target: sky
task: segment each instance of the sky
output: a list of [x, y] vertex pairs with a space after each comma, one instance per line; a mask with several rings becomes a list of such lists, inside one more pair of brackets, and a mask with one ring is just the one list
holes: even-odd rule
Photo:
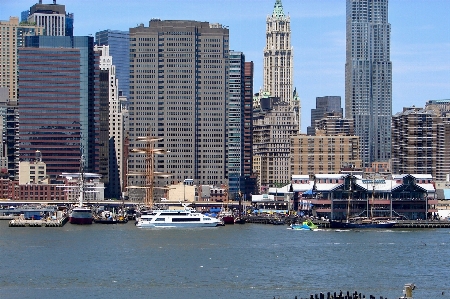
[[[58, 0], [56, 4], [65, 4], [67, 12], [74, 13], [74, 35], [80, 36], [91, 35], [95, 36], [95, 32], [107, 29], [116, 30], [127, 30], [142, 23], [148, 26], [149, 19], [156, 18], [164, 20], [192, 20], [219, 23], [230, 28], [230, 49], [244, 52], [247, 61], [254, 61], [254, 93], [258, 92], [263, 83], [263, 52], [265, 45], [265, 35], [266, 17], [273, 12], [274, 0]], [[450, 0], [389, 0], [389, 22], [391, 26], [391, 59], [393, 67], [393, 114], [401, 112], [403, 108], [411, 106], [424, 107], [428, 100], [450, 99]], [[315, 109], [315, 98], [321, 96], [341, 96], [342, 107], [345, 107], [345, 20], [346, 0], [282, 0], [285, 14], [289, 14], [291, 21], [291, 41], [294, 51], [294, 84], [300, 96], [302, 108], [301, 119], [301, 131], [306, 133], [306, 129], [310, 124], [311, 109]], [[20, 16], [20, 12], [28, 9], [38, 0], [0, 0], [0, 20], [8, 20], [10, 16]], [[44, 5], [54, 0], [43, 0]]]

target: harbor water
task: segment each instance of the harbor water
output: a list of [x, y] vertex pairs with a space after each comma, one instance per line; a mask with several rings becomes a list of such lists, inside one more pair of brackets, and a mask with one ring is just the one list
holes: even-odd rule
[[59, 228], [8, 227], [8, 221], [0, 221], [0, 236], [1, 267], [0, 276], [0, 298], [214, 298], [305, 298], [320, 292], [357, 291], [368, 296], [395, 298], [401, 297], [404, 284], [413, 283], [417, 286], [413, 294], [415, 299], [450, 298], [450, 229], [429, 229], [353, 230], [343, 231], [327, 229], [315, 231], [288, 230], [287, 226], [254, 224], [234, 225], [213, 228], [179, 229], [138, 229], [133, 223], [108, 225], [97, 224], [82, 226], [68, 224]]

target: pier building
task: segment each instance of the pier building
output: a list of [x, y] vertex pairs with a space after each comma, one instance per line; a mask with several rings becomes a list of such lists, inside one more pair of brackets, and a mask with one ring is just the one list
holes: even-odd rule
[[388, 179], [366, 179], [359, 175], [347, 174], [318, 174], [310, 176], [293, 174], [291, 184], [278, 188], [270, 188], [268, 194], [273, 195], [275, 201], [286, 201], [290, 203], [290, 209], [296, 206], [296, 211], [301, 211], [319, 217], [324, 217], [335, 220], [358, 216], [375, 216], [396, 218], [408, 220], [429, 219], [433, 213], [437, 213], [438, 200], [435, 195], [436, 192], [431, 175], [410, 174], [404, 175], [393, 175]]

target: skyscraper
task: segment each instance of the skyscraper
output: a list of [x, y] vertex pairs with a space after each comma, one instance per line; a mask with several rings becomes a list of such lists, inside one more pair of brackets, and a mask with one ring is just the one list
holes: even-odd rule
[[285, 16], [281, 0], [276, 0], [274, 7], [273, 13], [266, 18], [266, 45], [264, 51], [264, 74], [263, 78], [264, 82], [263, 91], [269, 92], [271, 97], [279, 97], [281, 101], [284, 101], [293, 106], [293, 50], [291, 46], [290, 16]]
[[[103, 97], [105, 97], [108, 103], [100, 106], [100, 116], [101, 122], [105, 121], [108, 122], [107, 139], [110, 143], [106, 146], [101, 146], [100, 153], [100, 164], [102, 162], [102, 158], [109, 163], [107, 173], [108, 182], [105, 181], [106, 188], [105, 193], [109, 198], [119, 198], [123, 187], [122, 184], [124, 157], [124, 122], [118, 88], [118, 80], [116, 76], [116, 69], [113, 58], [110, 54], [110, 46], [95, 46], [94, 51], [100, 55], [99, 60], [100, 75], [99, 79], [100, 83], [95, 85], [99, 90], [100, 101], [104, 102]], [[102, 172], [102, 164], [100, 166], [100, 174], [104, 175]], [[106, 114], [104, 112], [105, 108], [109, 108]], [[99, 140], [105, 140], [103, 137]]]
[[[395, 114], [392, 120], [392, 143], [393, 147], [392, 154], [392, 172], [395, 174], [430, 174], [436, 179], [436, 150], [441, 142], [436, 138], [438, 135], [436, 125], [440, 122], [438, 112], [431, 110], [426, 110], [422, 108], [412, 107], [408, 108], [403, 108], [403, 111]], [[445, 141], [445, 138], [440, 139]], [[447, 174], [446, 172], [443, 177]]]
[[98, 172], [99, 164], [99, 110], [100, 102], [95, 103], [94, 88], [94, 46], [92, 37], [65, 37], [36, 36], [26, 38], [26, 47], [19, 49], [19, 71], [20, 75], [19, 86], [19, 139], [20, 143], [19, 157], [22, 161], [34, 158], [36, 150], [42, 151], [42, 159], [47, 165], [47, 173], [52, 176], [56, 176], [64, 172], [79, 172], [81, 154], [86, 157], [86, 170], [92, 172]]
[[450, 152], [450, 100], [431, 100], [426, 103], [425, 108], [411, 107], [404, 107], [402, 112], [397, 113], [393, 116], [392, 123], [392, 172], [398, 174], [410, 173], [419, 174], [431, 174], [436, 181], [445, 181], [450, 171], [450, 157], [448, 153]]
[[[229, 30], [221, 25], [204, 22], [178, 20], [174, 21], [164, 21], [152, 18], [147, 28], [143, 25], [130, 29], [130, 109], [129, 113], [130, 129], [130, 148], [138, 148], [144, 146], [137, 138], [153, 137], [164, 138], [154, 145], [158, 148], [163, 148], [171, 151], [166, 157], [156, 155], [154, 169], [158, 171], [171, 173], [173, 177], [159, 180], [158, 184], [169, 184], [191, 178], [197, 184], [219, 185], [227, 183], [225, 175], [226, 151], [226, 129], [227, 73], [229, 49]], [[130, 153], [128, 163], [130, 172], [143, 172], [145, 167], [146, 154]], [[143, 186], [147, 184], [144, 177], [130, 177], [130, 184]]]
[[229, 73], [228, 84], [227, 123], [227, 169], [229, 185], [229, 197], [235, 199], [243, 186], [243, 167], [244, 157], [243, 153], [244, 145], [244, 140], [243, 136], [244, 130], [243, 126], [244, 100], [244, 84], [245, 56], [242, 52], [230, 51], [229, 56]]
[[129, 97], [129, 78], [130, 74], [129, 72], [130, 68], [129, 57], [129, 31], [109, 30], [110, 29], [100, 31], [95, 33], [95, 41], [97, 46], [109, 45], [109, 52], [113, 60], [116, 67], [116, 76], [118, 80], [118, 85], [119, 91], [121, 91], [123, 96]]
[[329, 112], [333, 112], [340, 113], [341, 116], [343, 116], [343, 110], [341, 107], [341, 96], [325, 96], [323, 97], [316, 97], [316, 108], [311, 110], [311, 126], [307, 126], [307, 135], [315, 135], [316, 122], [324, 117], [325, 113]]
[[345, 95], [345, 112], [346, 118], [353, 118], [355, 125], [355, 134], [361, 137], [361, 157], [364, 167], [369, 167], [372, 162], [387, 161], [391, 155], [391, 128], [392, 106], [392, 64], [390, 60], [390, 34], [391, 28], [388, 22], [388, 0], [347, 0], [346, 27], [346, 36]]
[[261, 188], [270, 187], [274, 187], [286, 184], [290, 181], [291, 171], [290, 167], [291, 159], [290, 160], [291, 152], [290, 146], [292, 136], [298, 134], [298, 115], [287, 102], [281, 101], [279, 98], [270, 97], [266, 98], [261, 98], [261, 108], [253, 112], [253, 154], [260, 157], [260, 180]]
[[243, 162], [243, 172], [245, 184], [245, 190], [242, 192], [245, 199], [250, 199], [252, 194], [257, 194], [256, 185], [257, 187], [257, 179], [253, 172], [253, 137], [252, 139], [253, 131], [253, 83], [254, 65], [253, 60], [249, 62], [245, 62], [244, 67], [244, 111], [243, 128], [244, 132], [243, 135], [244, 139]]
[[[71, 13], [66, 13], [65, 9], [65, 5], [56, 4], [56, 0], [53, 0], [53, 4], [43, 4], [41, 0], [39, 2], [31, 7], [29, 11], [28, 21], [34, 23], [38, 26], [45, 27], [44, 35], [49, 36], [73, 36], [73, 29], [74, 15]], [[25, 16], [26, 10], [22, 14], [22, 18]]]
[[250, 194], [254, 188], [250, 179], [252, 172], [252, 127], [253, 129], [252, 116], [253, 86], [253, 62], [245, 62], [245, 56], [242, 52], [230, 51], [229, 58], [228, 92], [227, 111], [227, 171], [229, 184], [229, 199], [237, 199], [239, 194]]
[[32, 36], [42, 35], [44, 31], [44, 27], [40, 27], [35, 24], [29, 23], [25, 21], [20, 23], [18, 17], [10, 17], [9, 21], [0, 21], [0, 53], [2, 53], [0, 60], [0, 88], [6, 88], [7, 92], [7, 112], [3, 120], [4, 131], [3, 138], [5, 150], [4, 154], [7, 156], [8, 171], [11, 178], [15, 177], [18, 171], [18, 157], [17, 153], [18, 147], [17, 141], [18, 137], [17, 131], [18, 127], [18, 108], [17, 104], [18, 94], [18, 48], [25, 46], [25, 37]]
[[253, 151], [255, 164], [255, 172], [259, 172], [259, 183], [262, 190], [268, 187], [277, 186], [289, 182], [290, 178], [290, 137], [300, 132], [300, 104], [298, 93], [293, 91], [293, 50], [291, 46], [291, 40], [290, 17], [284, 14], [281, 0], [276, 0], [272, 14], [266, 18], [266, 45], [264, 51], [264, 87], [254, 102], [253, 123]]
[[17, 93], [17, 49], [24, 46], [25, 36], [33, 36], [42, 35], [44, 31], [44, 28], [30, 23], [19, 23], [18, 17], [10, 17], [9, 21], [0, 21], [0, 51], [2, 54], [0, 58], [0, 87], [7, 87], [9, 92], [9, 101], [16, 101], [18, 96]]

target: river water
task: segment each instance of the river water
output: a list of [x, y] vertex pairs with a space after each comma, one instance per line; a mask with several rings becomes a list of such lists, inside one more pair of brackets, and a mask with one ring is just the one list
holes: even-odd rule
[[235, 225], [213, 228], [187, 229], [138, 229], [131, 221], [127, 224], [79, 226], [68, 224], [61, 228], [10, 228], [7, 221], [0, 221], [0, 298], [142, 298], [293, 298], [305, 298], [312, 294], [323, 292], [346, 291], [357, 291], [366, 295], [383, 296], [391, 299], [400, 297], [405, 283], [415, 283], [414, 299], [450, 298], [450, 229], [399, 230], [360, 230], [338, 231], [334, 230], [300, 231], [288, 230], [286, 226], [255, 224]]

